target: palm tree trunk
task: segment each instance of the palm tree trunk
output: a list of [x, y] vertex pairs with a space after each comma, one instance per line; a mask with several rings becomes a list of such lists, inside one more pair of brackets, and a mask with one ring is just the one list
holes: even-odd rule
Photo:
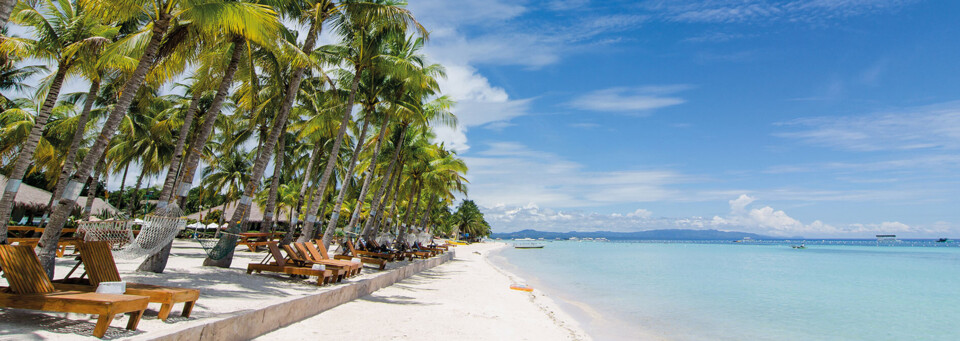
[[232, 84], [234, 75], [238, 68], [239, 61], [242, 56], [242, 47], [245, 39], [236, 35], [233, 39], [234, 48], [227, 68], [222, 79], [216, 94], [208, 110], [203, 115], [204, 119], [197, 135], [191, 143], [191, 147], [186, 156], [183, 171], [180, 177], [179, 206], [184, 206], [190, 189], [192, 188], [192, 183], [203, 148], [212, 132], [216, 121], [220, 114], [221, 108], [224, 101]]
[[[415, 221], [416, 219], [416, 213], [419, 209], [422, 193], [423, 187], [423, 183], [421, 179], [417, 184], [416, 188], [415, 203], [412, 209], [408, 212], [408, 216]], [[409, 227], [413, 222], [407, 219], [403, 222]]]
[[15, 5], [17, 4], [18, 0], [3, 0], [0, 3], [0, 29], [4, 28], [7, 23]]
[[436, 199], [436, 194], [432, 194], [428, 202], [419, 226], [423, 227], [425, 232], [430, 232], [430, 228], [427, 226], [429, 218], [431, 214], [431, 210]]
[[99, 78], [91, 80], [91, 86], [87, 94], [81, 114], [78, 118], [77, 127], [72, 138], [67, 154], [62, 171], [56, 185], [55, 190], [51, 199], [51, 203], [46, 210], [51, 211], [53, 199], [61, 196], [69, 177], [73, 173], [76, 156], [83, 137], [90, 112], [99, 92], [101, 82]]
[[174, 186], [177, 181], [178, 176], [181, 165], [182, 158], [192, 123], [196, 114], [202, 94], [199, 89], [194, 89], [193, 94], [178, 135], [178, 139], [159, 198], [158, 207], [165, 207], [171, 200]]
[[[88, 187], [88, 191], [87, 200], [84, 207], [82, 211], [81, 219], [84, 220], [90, 219], [89, 218], [92, 213], [92, 207], [96, 197], [96, 193], [98, 189], [98, 185], [101, 174], [106, 167], [106, 166], [103, 160], [101, 160], [92, 179], [92, 181]], [[107, 172], [104, 176], [105, 180], [109, 172]]]
[[130, 203], [127, 208], [128, 214], [133, 219], [135, 211], [139, 203], [139, 190], [142, 184], [142, 182], [145, 172], [141, 171], [137, 179], [136, 185], [130, 200]]
[[406, 126], [403, 126], [397, 145], [396, 143], [393, 157], [386, 173], [387, 178], [375, 194], [371, 206], [368, 220], [365, 223], [362, 235], [366, 237], [369, 237], [376, 219], [373, 219], [382, 201], [384, 201], [381, 197], [389, 186], [389, 180], [393, 173], [393, 171], [399, 157], [399, 153], [407, 131]]
[[[15, 199], [22, 181], [33, 159], [36, 148], [42, 136], [43, 130], [55, 105], [69, 67], [61, 62], [57, 70], [43, 104], [35, 120], [28, 139], [21, 149], [8, 180], [0, 202], [0, 243], [5, 243], [7, 232], [7, 224], [13, 209]], [[6, 16], [9, 17], [9, 11]]]
[[[256, 192], [272, 152], [284, 128], [293, 104], [299, 91], [300, 84], [306, 69], [298, 67], [294, 72], [286, 90], [285, 96], [268, 138], [263, 148], [264, 152], [259, 155], [251, 172], [250, 181], [245, 185], [244, 193], [230, 222], [229, 230], [234, 231], [239, 228], [238, 224], [244, 220], [252, 199], [248, 196]], [[314, 48], [317, 37], [320, 33], [325, 16], [317, 22], [312, 22], [306, 38], [302, 52], [307, 55], [311, 54]], [[223, 268], [228, 268], [232, 262], [233, 250], [219, 261], [208, 258], [204, 260], [203, 266], [217, 266]], [[220, 242], [224, 243], [235, 244], [236, 236], [221, 238]]]
[[[337, 136], [331, 149], [330, 160], [328, 161], [318, 186], [322, 192], [325, 189], [330, 179], [336, 164], [339, 153], [339, 149], [346, 132], [347, 127], [352, 116], [352, 109], [354, 102], [356, 93], [358, 89], [362, 69], [357, 67], [352, 84], [351, 91], [340, 124], [339, 130]], [[304, 227], [304, 232], [301, 236], [301, 240], [306, 236], [312, 236], [314, 233], [314, 227], [316, 223], [316, 219], [306, 219]], [[320, 199], [313, 204], [316, 206], [320, 206], [323, 202], [324, 197], [320, 197]], [[310, 211], [316, 210], [318, 207], [311, 207]]]
[[[152, 36], [143, 53], [134, 72], [124, 85], [119, 99], [105, 122], [100, 134], [94, 144], [90, 149], [71, 179], [71, 183], [82, 184], [89, 177], [96, 163], [100, 160], [123, 117], [127, 111], [140, 87], [144, 82], [147, 73], [156, 60], [156, 54], [169, 25], [170, 15], [163, 13], [153, 24]], [[39, 257], [41, 264], [50, 278], [53, 278], [55, 261], [55, 254], [62, 229], [77, 198], [71, 191], [67, 190], [63, 196], [59, 199], [60, 203], [54, 211], [40, 241], [42, 248]], [[68, 183], [67, 189], [78, 185]]]
[[[400, 171], [396, 171], [387, 175], [387, 189], [382, 199], [382, 204], [379, 210], [375, 211], [371, 211], [371, 220], [374, 226], [370, 237], [374, 237], [390, 219], [387, 215], [390, 199], [394, 192], [393, 191], [395, 187], [393, 184], [398, 181], [399, 181]], [[402, 171], [402, 166], [400, 168]]]
[[[303, 179], [295, 207], [294, 206], [295, 213], [290, 218], [290, 224], [295, 227], [303, 206], [305, 196], [312, 178], [313, 168], [323, 149], [319, 146], [315, 146], [312, 151], [307, 167], [304, 173]], [[309, 206], [311, 203], [307, 202]]]
[[286, 137], [284, 133], [280, 138], [275, 161], [275, 166], [273, 174], [266, 204], [264, 211], [264, 217], [261, 223], [260, 231], [264, 233], [273, 229], [274, 220], [273, 217], [277, 201], [277, 195], [280, 177], [282, 171], [285, 153], [285, 147]]
[[370, 159], [371, 161], [365, 173], [363, 185], [350, 221], [347, 226], [352, 227], [357, 225], [359, 218], [360, 212], [376, 170], [378, 156], [381, 149], [382, 143], [385, 137], [385, 133], [388, 126], [389, 117], [384, 117], [380, 128], [380, 132], [372, 155]]
[[334, 232], [345, 197], [350, 187], [350, 180], [353, 175], [354, 169], [364, 144], [368, 130], [370, 118], [365, 120], [355, 148], [346, 172], [344, 173], [341, 188], [325, 231], [322, 240], [325, 248], [328, 248], [333, 237]]

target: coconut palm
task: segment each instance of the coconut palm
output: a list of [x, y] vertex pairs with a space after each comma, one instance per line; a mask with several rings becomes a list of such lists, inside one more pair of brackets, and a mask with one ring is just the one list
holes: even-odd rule
[[[171, 21], [188, 22], [198, 31], [205, 32], [207, 36], [216, 36], [221, 33], [237, 35], [252, 34], [257, 31], [266, 37], [271, 28], [245, 25], [244, 22], [266, 22], [276, 17], [276, 13], [266, 6], [248, 3], [220, 0], [181, 1], [177, 0], [131, 0], [119, 1], [97, 0], [80, 0], [87, 12], [113, 22], [124, 22], [140, 16], [147, 16], [150, 22], [138, 32], [122, 39], [114, 46], [131, 46], [129, 42], [135, 40], [146, 41], [146, 44], [133, 44], [143, 48], [140, 59], [125, 83], [116, 103], [105, 121], [100, 134], [74, 174], [70, 181], [79, 184], [84, 183], [101, 157], [122, 118], [129, 108], [137, 92], [144, 82], [155, 61], [161, 44], [167, 36]], [[42, 249], [39, 257], [48, 275], [52, 276], [57, 242], [76, 197], [71, 196], [60, 198], [60, 206], [54, 211], [41, 239]]]
[[[13, 203], [22, 180], [31, 162], [38, 143], [59, 95], [62, 86], [68, 74], [74, 72], [83, 59], [92, 60], [102, 46], [110, 42], [110, 38], [119, 32], [116, 27], [101, 24], [99, 18], [83, 11], [75, 3], [47, 1], [21, 2], [15, 7], [12, 17], [14, 22], [31, 28], [36, 38], [6, 37], [0, 44], [0, 52], [25, 57], [30, 57], [50, 61], [55, 64], [55, 71], [50, 80], [43, 103], [35, 119], [29, 137], [21, 148], [16, 162], [10, 174], [7, 186], [0, 201], [0, 235], [6, 236], [6, 225], [12, 211]], [[6, 237], [0, 237], [1, 242]]]

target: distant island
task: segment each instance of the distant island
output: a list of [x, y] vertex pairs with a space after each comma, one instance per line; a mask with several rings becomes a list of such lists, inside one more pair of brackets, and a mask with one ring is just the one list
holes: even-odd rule
[[675, 229], [667, 229], [630, 232], [613, 232], [609, 231], [581, 232], [574, 231], [568, 232], [550, 232], [529, 229], [506, 233], [491, 233], [490, 238], [512, 239], [525, 238], [564, 239], [575, 238], [605, 238], [611, 240], [739, 240], [748, 237], [754, 239], [780, 239], [780, 238], [744, 232], [709, 230]]

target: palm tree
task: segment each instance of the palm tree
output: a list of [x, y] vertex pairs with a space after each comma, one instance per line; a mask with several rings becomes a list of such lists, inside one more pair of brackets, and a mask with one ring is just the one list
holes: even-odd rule
[[[84, 183], [101, 157], [122, 118], [132, 103], [137, 92], [144, 82], [156, 59], [159, 48], [166, 37], [172, 20], [181, 20], [189, 22], [199, 30], [213, 36], [221, 32], [240, 35], [252, 30], [263, 30], [267, 28], [259, 27], [251, 28], [241, 23], [248, 21], [261, 22], [275, 16], [274, 12], [265, 6], [240, 2], [211, 0], [207, 1], [149, 0], [109, 1], [105, 0], [81, 0], [81, 4], [89, 13], [116, 22], [124, 22], [140, 16], [148, 16], [150, 22], [139, 32], [122, 39], [117, 46], [129, 46], [130, 41], [149, 35], [150, 37], [143, 46], [143, 52], [135, 68], [125, 83], [117, 101], [106, 120], [99, 136], [69, 181], [78, 184]], [[60, 206], [54, 211], [41, 239], [42, 248], [39, 257], [48, 275], [52, 277], [57, 242], [76, 197], [72, 195], [59, 198]]]
[[[336, 18], [335, 26], [345, 42], [342, 46], [344, 59], [352, 64], [354, 68], [353, 78], [347, 103], [345, 107], [339, 131], [331, 150], [338, 150], [346, 131], [347, 125], [352, 115], [353, 106], [363, 71], [379, 59], [382, 54], [385, 41], [392, 37], [403, 36], [408, 26], [412, 26], [424, 37], [429, 36], [426, 31], [407, 11], [398, 11], [392, 16], [371, 15], [369, 6], [347, 7], [342, 15]], [[329, 161], [320, 180], [319, 186], [321, 190], [325, 189], [330, 179], [335, 163]], [[314, 219], [307, 219], [301, 239], [312, 237]], [[333, 233], [332, 229], [324, 234], [324, 244], [328, 245]], [[398, 3], [386, 2], [381, 5], [385, 8], [397, 8]], [[335, 225], [339, 211], [335, 210], [331, 219]], [[356, 161], [354, 156], [350, 163], [351, 172]], [[363, 133], [367, 131], [368, 120], [365, 120]], [[323, 202], [322, 198], [314, 204], [318, 207]], [[316, 207], [311, 207], [309, 212], [315, 211]], [[359, 150], [353, 155], [358, 156]]]
[[83, 59], [89, 59], [118, 32], [117, 28], [101, 24], [98, 18], [80, 10], [75, 4], [70, 4], [66, 7], [61, 7], [50, 0], [39, 2], [21, 2], [14, 9], [13, 18], [15, 22], [32, 28], [37, 39], [6, 37], [0, 45], [0, 51], [25, 57], [27, 56], [55, 62], [56, 70], [50, 81], [48, 90], [30, 133], [29, 137], [21, 149], [0, 202], [0, 236], [0, 242], [5, 239], [7, 225], [20, 184], [31, 162], [47, 121], [56, 102], [65, 79]]

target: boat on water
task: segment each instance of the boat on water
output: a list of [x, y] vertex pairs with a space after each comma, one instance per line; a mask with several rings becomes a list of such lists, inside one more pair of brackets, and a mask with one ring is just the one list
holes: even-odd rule
[[806, 249], [805, 244], [802, 244], [798, 245], [792, 245], [790, 246], [794, 249]]
[[945, 243], [949, 241], [949, 239], [947, 238], [940, 238], [936, 241], [939, 243]]
[[523, 238], [514, 240], [514, 248], [519, 249], [540, 249], [545, 247], [545, 243], [542, 241], [538, 241], [531, 238]]

